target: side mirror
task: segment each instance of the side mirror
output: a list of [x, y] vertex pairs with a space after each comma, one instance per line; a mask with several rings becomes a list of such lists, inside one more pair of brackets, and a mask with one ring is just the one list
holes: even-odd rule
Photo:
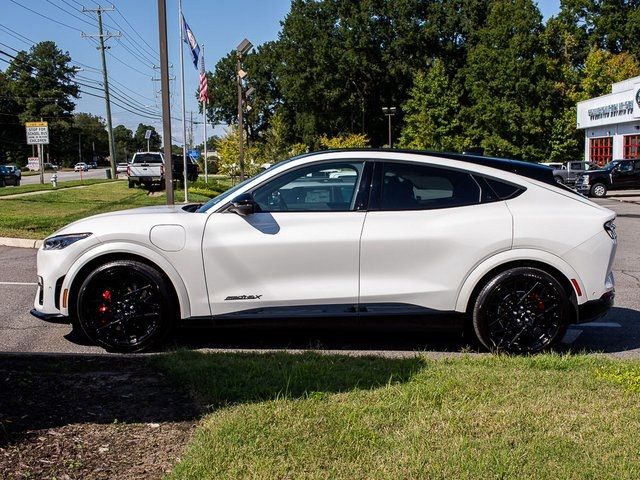
[[231, 205], [228, 210], [229, 211], [237, 214], [243, 216], [249, 215], [255, 213], [257, 209], [257, 205], [253, 197], [250, 193], [243, 193], [234, 198], [231, 202]]

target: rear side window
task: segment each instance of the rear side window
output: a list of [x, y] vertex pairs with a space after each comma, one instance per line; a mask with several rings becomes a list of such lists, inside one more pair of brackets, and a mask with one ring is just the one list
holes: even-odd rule
[[525, 190], [518, 186], [493, 179], [485, 178], [485, 179], [489, 186], [493, 191], [499, 199], [504, 200], [510, 199], [516, 197]]
[[382, 210], [420, 210], [457, 207], [478, 204], [480, 203], [480, 187], [470, 174], [465, 172], [419, 164], [385, 162], [383, 167], [380, 200], [380, 206]]
[[133, 163], [163, 164], [162, 158], [160, 154], [136, 154], [131, 162]]

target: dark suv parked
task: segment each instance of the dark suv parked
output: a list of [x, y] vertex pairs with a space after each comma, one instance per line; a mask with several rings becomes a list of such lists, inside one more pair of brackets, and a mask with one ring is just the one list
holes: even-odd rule
[[614, 160], [601, 169], [588, 171], [579, 176], [576, 182], [575, 187], [580, 193], [591, 196], [600, 198], [605, 196], [609, 190], [636, 189], [640, 189], [640, 159], [633, 160]]
[[21, 179], [21, 173], [19, 169], [16, 169], [12, 166], [0, 165], [0, 187], [3, 187], [7, 185], [12, 185], [19, 186]]

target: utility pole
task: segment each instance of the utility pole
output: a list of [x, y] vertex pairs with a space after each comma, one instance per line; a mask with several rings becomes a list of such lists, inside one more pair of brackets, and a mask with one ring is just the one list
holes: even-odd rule
[[82, 8], [82, 12], [91, 12], [97, 14], [99, 31], [98, 35], [93, 35], [82, 33], [82, 38], [91, 38], [98, 37], [99, 41], [99, 45], [98, 49], [101, 53], [103, 79], [107, 126], [109, 145], [109, 149], [111, 169], [111, 174], [112, 178], [116, 179], [116, 168], [115, 147], [113, 133], [111, 112], [109, 88], [108, 79], [105, 50], [111, 47], [105, 47], [105, 39], [122, 36], [120, 32], [110, 33], [112, 32], [103, 33], [102, 13], [106, 11], [113, 11], [116, 9], [112, 6], [109, 10], [99, 6], [95, 9]]
[[170, 95], [169, 88], [169, 69], [167, 39], [166, 0], [158, 0], [159, 47], [160, 58], [162, 110], [163, 118], [163, 133], [165, 168], [165, 188], [167, 205], [174, 205], [173, 176], [172, 144], [171, 125]]

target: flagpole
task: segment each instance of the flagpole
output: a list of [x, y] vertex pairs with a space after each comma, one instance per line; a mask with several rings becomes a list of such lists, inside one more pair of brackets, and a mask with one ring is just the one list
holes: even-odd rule
[[[206, 111], [207, 101], [202, 102], [203, 114], [204, 136], [204, 167], [205, 183], [208, 183], [208, 168], [207, 145], [207, 118]], [[206, 71], [204, 71], [204, 60], [205, 62], [204, 51], [205, 45], [203, 43], [201, 47], [202, 62], [204, 74], [206, 79]]]
[[182, 116], [183, 147], [183, 174], [184, 196], [184, 202], [188, 203], [187, 169], [187, 157], [186, 134], [186, 124], [185, 101], [185, 89], [183, 53], [184, 34], [184, 30], [182, 10], [182, 0], [179, 0], [179, 19], [180, 41], [180, 49], [179, 47], [180, 55], [181, 77]]

